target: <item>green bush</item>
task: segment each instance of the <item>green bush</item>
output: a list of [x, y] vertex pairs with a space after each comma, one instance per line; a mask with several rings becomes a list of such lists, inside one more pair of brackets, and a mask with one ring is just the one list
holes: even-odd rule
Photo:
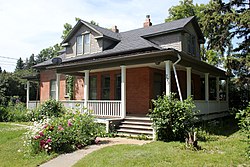
[[170, 141], [179, 140], [183, 141], [185, 139], [186, 133], [190, 131], [192, 126], [194, 125], [195, 119], [196, 118], [194, 114], [198, 112], [196, 111], [195, 110], [195, 106], [193, 101], [191, 97], [190, 97], [182, 102], [176, 98], [175, 99], [175, 94], [171, 94], [170, 96], [160, 96], [157, 100], [153, 100], [154, 108], [152, 111], [151, 109], [149, 115], [153, 123], [153, 125], [156, 131], [156, 136], [157, 140], [166, 141]]
[[66, 112], [66, 110], [62, 103], [57, 101], [53, 99], [49, 99], [51, 100], [48, 100], [41, 104], [38, 108], [33, 111], [34, 113], [34, 118], [37, 120], [43, 119], [45, 117], [58, 117], [62, 115]]
[[242, 110], [239, 110], [238, 114], [237, 112], [236, 115], [236, 119], [239, 119], [239, 125], [240, 127], [246, 135], [247, 137], [247, 141], [249, 145], [248, 149], [247, 150], [247, 155], [249, 159], [250, 157], [250, 101], [246, 109]]
[[61, 153], [70, 152], [83, 147], [90, 144], [94, 142], [98, 134], [104, 133], [100, 125], [94, 122], [94, 117], [90, 115], [86, 112], [87, 113], [82, 114], [78, 111], [76, 112], [67, 113], [59, 117], [54, 117], [50, 119], [39, 120], [41, 121], [39, 123], [35, 122], [34, 125], [27, 134], [28, 141], [26, 142], [30, 149], [33, 153], [37, 153], [43, 151], [48, 153], [52, 152]]
[[10, 102], [6, 108], [2, 107], [0, 108], [1, 114], [1, 121], [10, 122], [24, 122], [31, 121], [32, 117], [33, 116], [31, 111], [27, 110], [26, 106], [25, 104], [20, 102], [16, 103], [14, 103]]

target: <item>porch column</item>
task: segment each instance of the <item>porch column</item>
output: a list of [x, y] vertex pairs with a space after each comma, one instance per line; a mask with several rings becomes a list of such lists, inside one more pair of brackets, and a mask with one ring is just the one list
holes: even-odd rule
[[30, 83], [31, 82], [27, 81], [27, 85], [26, 94], [26, 106], [28, 110], [29, 107], [29, 91]]
[[186, 72], [187, 76], [187, 97], [191, 96], [191, 69], [193, 68], [189, 67], [186, 67], [186, 70], [187, 74]]
[[205, 101], [209, 101], [209, 73], [205, 73]]
[[121, 66], [121, 114], [122, 118], [125, 118], [126, 116], [126, 66]]
[[59, 93], [60, 89], [60, 74], [57, 73], [56, 76], [56, 101], [59, 101], [59, 97], [60, 91]]
[[166, 94], [167, 96], [170, 95], [171, 91], [171, 61], [167, 60], [169, 61], [164, 61], [165, 63], [165, 73], [166, 87]]
[[85, 73], [84, 80], [84, 108], [87, 108], [87, 104], [89, 97], [89, 70], [85, 70], [84, 73]]
[[220, 87], [219, 82], [219, 77], [216, 77], [216, 100], [219, 101], [220, 101], [220, 97], [219, 94], [220, 96], [219, 91], [219, 85]]
[[227, 77], [226, 82], [226, 101], [229, 102], [229, 79]]

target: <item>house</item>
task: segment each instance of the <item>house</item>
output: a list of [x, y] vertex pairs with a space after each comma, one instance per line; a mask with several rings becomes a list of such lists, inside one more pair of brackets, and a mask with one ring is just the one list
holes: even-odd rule
[[[195, 17], [191, 17], [156, 25], [152, 25], [149, 14], [141, 28], [120, 33], [115, 25], [111, 30], [94, 25], [82, 20], [78, 21], [66, 38], [62, 41], [62, 45], [65, 49], [59, 57], [43, 62], [33, 67], [40, 71], [40, 101], [43, 102], [51, 97], [62, 102], [67, 106], [74, 107], [76, 103], [93, 110], [93, 114], [100, 118], [114, 118], [120, 120], [132, 118], [128, 116], [141, 116], [142, 122], [149, 119], [145, 117], [152, 105], [151, 100], [157, 98], [157, 95], [168, 94], [175, 91], [180, 99], [184, 99], [192, 95], [197, 107], [202, 112], [198, 113], [206, 119], [223, 116], [225, 111], [228, 111], [228, 86], [227, 77], [224, 71], [201, 61], [200, 50], [200, 45], [204, 43], [204, 38]], [[68, 100], [68, 92], [66, 88], [66, 75], [70, 75], [75, 76], [74, 84], [73, 99]], [[28, 105], [33, 102], [27, 101]]]

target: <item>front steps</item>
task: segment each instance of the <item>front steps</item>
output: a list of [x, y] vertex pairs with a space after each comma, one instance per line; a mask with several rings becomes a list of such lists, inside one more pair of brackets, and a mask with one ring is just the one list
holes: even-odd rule
[[145, 117], [127, 116], [121, 123], [118, 128], [117, 131], [118, 136], [123, 136], [136, 137], [134, 138], [138, 137], [152, 139], [153, 137], [153, 133], [152, 122], [149, 117]]

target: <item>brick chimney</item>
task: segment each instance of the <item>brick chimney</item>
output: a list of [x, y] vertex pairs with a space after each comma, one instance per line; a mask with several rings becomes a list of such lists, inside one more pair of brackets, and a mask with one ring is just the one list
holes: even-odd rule
[[111, 30], [116, 33], [119, 33], [119, 28], [118, 30], [116, 25], [112, 27]]
[[152, 26], [152, 24], [150, 20], [150, 15], [146, 15], [146, 19], [143, 25], [144, 29], [146, 27]]

